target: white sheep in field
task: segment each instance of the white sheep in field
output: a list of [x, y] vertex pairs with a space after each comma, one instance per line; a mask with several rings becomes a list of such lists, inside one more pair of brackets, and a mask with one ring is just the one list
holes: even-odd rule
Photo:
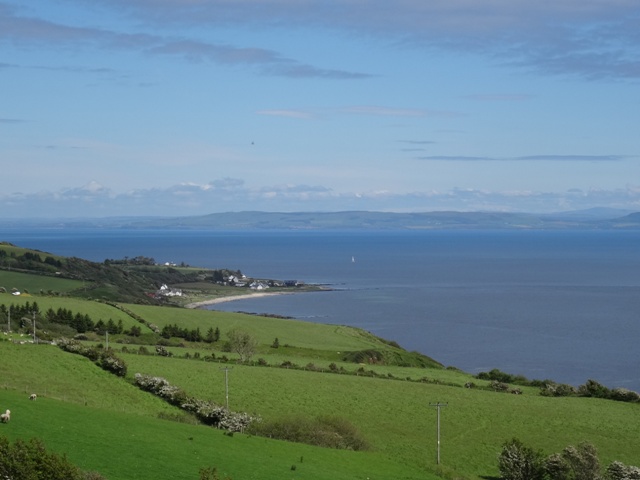
[[7, 409], [6, 412], [0, 415], [0, 421], [3, 423], [8, 423], [10, 420], [10, 413], [11, 413], [9, 409]]
[[30, 395], [29, 399], [35, 401], [37, 398], [37, 394], [34, 393]]

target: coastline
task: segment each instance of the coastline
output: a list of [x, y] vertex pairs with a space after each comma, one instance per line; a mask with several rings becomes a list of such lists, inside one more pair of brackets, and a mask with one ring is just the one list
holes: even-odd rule
[[247, 299], [264, 297], [268, 296], [291, 295], [298, 292], [259, 292], [261, 293], [256, 293], [233, 295], [225, 296], [197, 302], [190, 303], [184, 306], [184, 308], [188, 308], [195, 309], [217, 304], [229, 302], [237, 300], [243, 300]]

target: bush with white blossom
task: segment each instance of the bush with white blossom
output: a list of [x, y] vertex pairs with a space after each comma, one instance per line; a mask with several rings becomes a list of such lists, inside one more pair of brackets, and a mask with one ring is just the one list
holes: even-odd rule
[[164, 399], [173, 405], [177, 406], [184, 410], [194, 414], [203, 423], [233, 432], [243, 432], [251, 423], [260, 421], [260, 417], [255, 416], [242, 412], [233, 412], [228, 410], [223, 406], [216, 404], [212, 402], [188, 396], [184, 391], [177, 387], [172, 385], [165, 379], [160, 377], [135, 373], [135, 382], [138, 387], [144, 390], [152, 393]]

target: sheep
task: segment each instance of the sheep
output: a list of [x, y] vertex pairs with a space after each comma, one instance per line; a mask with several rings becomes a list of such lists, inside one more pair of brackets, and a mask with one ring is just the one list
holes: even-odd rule
[[11, 413], [9, 409], [7, 409], [5, 413], [0, 415], [0, 421], [3, 423], [8, 423], [10, 420], [10, 413]]
[[37, 398], [37, 394], [34, 393], [30, 395], [29, 399], [35, 401]]

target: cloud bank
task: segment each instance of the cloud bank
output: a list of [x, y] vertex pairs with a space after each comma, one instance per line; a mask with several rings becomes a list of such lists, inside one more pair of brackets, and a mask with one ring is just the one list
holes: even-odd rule
[[44, 191], [32, 194], [0, 194], [1, 218], [145, 216], [187, 216], [246, 210], [280, 212], [309, 211], [339, 211], [354, 210], [416, 212], [452, 210], [459, 211], [487, 211], [543, 213], [585, 209], [606, 205], [612, 208], [640, 211], [640, 185], [612, 190], [571, 190], [559, 193], [531, 191], [491, 191], [472, 189], [454, 189], [447, 191], [428, 191], [399, 194], [386, 191], [338, 192], [320, 185], [281, 185], [248, 187], [242, 179], [224, 178], [204, 184], [181, 184], [163, 188], [141, 189], [119, 194], [95, 182], [79, 188], [71, 188], [55, 192]]

